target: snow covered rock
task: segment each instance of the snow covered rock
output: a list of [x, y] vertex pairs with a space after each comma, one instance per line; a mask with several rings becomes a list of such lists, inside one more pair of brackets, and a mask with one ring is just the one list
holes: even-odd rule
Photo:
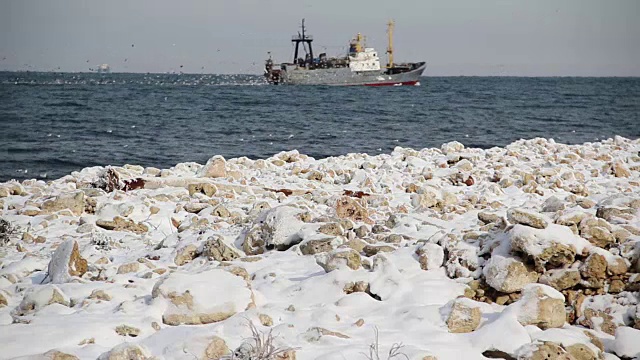
[[493, 288], [501, 292], [508, 293], [516, 292], [522, 290], [528, 284], [536, 282], [539, 276], [536, 272], [529, 269], [523, 262], [516, 258], [512, 257], [506, 257], [496, 254], [489, 259], [485, 265], [483, 272], [486, 282]]
[[553, 224], [549, 224], [547, 229], [538, 229], [521, 225], [515, 225], [508, 233], [511, 243], [512, 249], [525, 254], [534, 260], [537, 270], [541, 272], [547, 267], [556, 268], [574, 263], [577, 247], [581, 249], [588, 244], [572, 233], [568, 227]]
[[215, 235], [208, 238], [203, 245], [201, 255], [213, 260], [220, 261], [231, 261], [235, 259], [239, 258], [239, 254], [233, 249], [227, 245], [226, 245], [221, 236], [215, 236]]
[[442, 266], [444, 261], [444, 249], [440, 246], [436, 244], [431, 243], [427, 243], [422, 246], [416, 250], [416, 254], [418, 255], [418, 259], [420, 266], [423, 270], [430, 270], [438, 268]]
[[509, 306], [515, 306], [519, 307], [518, 320], [522, 325], [534, 325], [543, 329], [562, 327], [566, 320], [566, 313], [564, 305], [564, 296], [556, 290], [548, 286], [541, 284], [529, 284], [523, 289], [522, 296], [520, 300]]
[[597, 360], [600, 358], [588, 345], [577, 343], [572, 345], [566, 346], [565, 349], [575, 360]]
[[311, 239], [303, 241], [300, 245], [300, 250], [303, 255], [313, 255], [331, 251], [334, 249], [338, 242], [336, 238], [332, 237], [327, 238]]
[[100, 219], [96, 220], [96, 225], [102, 228], [107, 230], [118, 231], [123, 231], [132, 232], [138, 234], [142, 234], [147, 233], [149, 229], [147, 225], [141, 223], [137, 223], [130, 219], [126, 219], [120, 216], [116, 216], [111, 220]]
[[336, 205], [336, 213], [339, 218], [345, 219], [349, 219], [355, 221], [369, 221], [369, 215], [367, 210], [363, 204], [359, 200], [352, 198], [348, 196], [343, 196], [337, 200]]
[[247, 288], [245, 281], [241, 278], [221, 269], [213, 269], [194, 274], [177, 272], [169, 274], [157, 282], [153, 288], [152, 295], [153, 299], [163, 299], [168, 303], [163, 315], [163, 323], [170, 325], [179, 325], [184, 324], [188, 325], [205, 324], [225, 320], [239, 311], [245, 310], [252, 301], [251, 290]]
[[66, 295], [55, 285], [49, 285], [44, 285], [37, 288], [31, 288], [26, 294], [16, 310], [16, 315], [25, 315], [32, 312], [37, 311], [51, 304], [59, 304], [65, 306], [70, 306], [70, 298]]
[[189, 244], [177, 250], [176, 254], [174, 258], [174, 263], [179, 266], [185, 265], [195, 259], [198, 255], [198, 247], [193, 244]]
[[600, 254], [596, 253], [592, 253], [585, 261], [581, 267], [580, 270], [582, 276], [588, 283], [590, 287], [597, 288], [602, 287], [602, 280], [606, 278], [607, 261], [606, 257]]
[[446, 323], [450, 333], [466, 333], [471, 332], [477, 329], [480, 323], [482, 314], [480, 309], [472, 300], [465, 298], [458, 298], [448, 305], [445, 311], [446, 315]]
[[535, 343], [527, 344], [518, 349], [516, 353], [518, 360], [576, 360], [563, 348], [560, 345], [553, 342], [546, 341], [541, 343]]
[[619, 327], [615, 333], [615, 340], [613, 345], [613, 349], [615, 353], [619, 356], [631, 359], [635, 359], [640, 358], [640, 330], [627, 327]]
[[125, 342], [116, 346], [107, 352], [102, 354], [98, 358], [98, 360], [148, 360], [152, 359], [152, 357], [148, 350], [139, 345]]
[[200, 177], [217, 178], [226, 177], [227, 172], [226, 169], [226, 160], [221, 155], [216, 155], [209, 159], [202, 169], [200, 169], [199, 175]]
[[520, 208], [512, 208], [507, 211], [507, 217], [510, 222], [516, 224], [520, 224], [528, 226], [539, 229], [545, 229], [550, 222], [545, 216], [536, 213], [532, 211]]
[[41, 207], [42, 211], [49, 214], [66, 209], [70, 210], [74, 215], [78, 216], [82, 214], [84, 210], [84, 193], [81, 191], [76, 191], [78, 192], [62, 194], [52, 199], [47, 200], [42, 203]]
[[225, 341], [221, 338], [217, 336], [213, 336], [211, 339], [204, 352], [204, 359], [218, 360], [222, 358], [230, 352], [230, 351]]
[[549, 271], [548, 271], [540, 277], [539, 282], [543, 284], [548, 285], [559, 291], [565, 290], [573, 287], [579, 283], [581, 279], [580, 273], [578, 269], [554, 269]]
[[218, 190], [216, 186], [212, 184], [206, 183], [193, 183], [188, 185], [188, 191], [190, 196], [193, 196], [195, 194], [203, 194], [209, 197], [213, 196], [217, 191]]
[[44, 281], [56, 284], [69, 282], [75, 277], [81, 277], [87, 270], [87, 260], [81, 257], [78, 246], [78, 244], [74, 239], [70, 239], [59, 245], [53, 254], [48, 266], [48, 270], [47, 275]]
[[460, 152], [464, 149], [464, 145], [461, 143], [457, 141], [450, 141], [452, 142], [445, 143], [441, 145], [441, 151], [446, 155]]
[[249, 255], [254, 255], [263, 253], [265, 249], [275, 248], [279, 250], [285, 250], [298, 243], [302, 240], [297, 232], [306, 224], [299, 218], [303, 211], [295, 207], [283, 205], [271, 209], [262, 214], [254, 223], [252, 227], [246, 232], [243, 242], [243, 250]]
[[361, 265], [361, 261], [360, 254], [352, 249], [337, 249], [328, 253], [323, 253], [316, 255], [316, 263], [322, 267], [326, 272], [330, 272], [339, 268], [346, 267], [356, 271]]
[[559, 198], [555, 196], [550, 196], [552, 197], [547, 198], [543, 204], [542, 205], [542, 211], [545, 212], [550, 212], [554, 213], [565, 209], [566, 206], [564, 201]]

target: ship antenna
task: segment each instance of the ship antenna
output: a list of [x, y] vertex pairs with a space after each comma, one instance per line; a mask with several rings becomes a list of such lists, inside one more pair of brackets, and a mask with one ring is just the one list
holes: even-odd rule
[[388, 68], [392, 68], [394, 66], [393, 61], [393, 39], [394, 21], [390, 20], [387, 25], [388, 25], [388, 46], [387, 50], [388, 58], [388, 62], [387, 66]]

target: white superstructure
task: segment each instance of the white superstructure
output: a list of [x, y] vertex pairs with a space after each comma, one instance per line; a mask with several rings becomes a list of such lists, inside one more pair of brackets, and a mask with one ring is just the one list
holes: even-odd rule
[[357, 52], [349, 54], [349, 66], [352, 71], [377, 71], [381, 69], [379, 58], [377, 53], [374, 48], [365, 48], [363, 52]]

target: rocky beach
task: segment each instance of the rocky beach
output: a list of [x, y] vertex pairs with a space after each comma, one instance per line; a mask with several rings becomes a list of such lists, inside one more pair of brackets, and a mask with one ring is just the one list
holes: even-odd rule
[[440, 360], [451, 359], [631, 359], [640, 357], [640, 139], [616, 138], [570, 146], [539, 137], [489, 149], [467, 148], [457, 141], [420, 150], [397, 147], [390, 153], [373, 156], [354, 153], [317, 160], [293, 150], [262, 159], [211, 157], [206, 164], [182, 163], [166, 169], [129, 165], [86, 168], [52, 181], [32, 180], [0, 182], [0, 359], [273, 359], [283, 360], [382, 359]]

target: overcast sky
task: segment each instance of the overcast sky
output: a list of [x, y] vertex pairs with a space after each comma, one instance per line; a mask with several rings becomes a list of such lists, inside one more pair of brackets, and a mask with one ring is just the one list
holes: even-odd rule
[[292, 56], [291, 36], [298, 30], [300, 19], [305, 17], [309, 32], [315, 37], [315, 53], [326, 51], [330, 56], [344, 53], [349, 39], [359, 32], [367, 36], [367, 45], [375, 47], [382, 53], [386, 46], [385, 24], [390, 17], [396, 21], [395, 42], [396, 61], [428, 61], [427, 75], [620, 76], [640, 76], [640, 0], [385, 0], [136, 0], [106, 0], [102, 1], [72, 0], [0, 0], [0, 70], [87, 71], [98, 64], [109, 63], [115, 72], [153, 72], [182, 71], [192, 73], [261, 73], [267, 51], [272, 51], [276, 61], [290, 61]]

